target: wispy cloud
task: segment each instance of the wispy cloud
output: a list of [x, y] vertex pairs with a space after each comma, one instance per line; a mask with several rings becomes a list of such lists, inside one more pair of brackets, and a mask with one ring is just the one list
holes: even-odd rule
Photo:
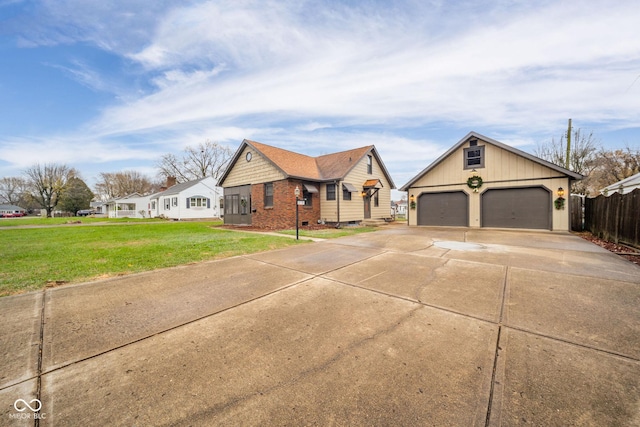
[[[68, 160], [96, 161], [113, 158], [114, 143], [121, 158], [149, 158], [154, 150], [179, 149], [208, 138], [236, 145], [244, 137], [303, 151], [327, 152], [375, 143], [387, 161], [399, 170], [420, 170], [458, 138], [437, 142], [428, 129], [447, 127], [462, 130], [460, 137], [470, 130], [492, 130], [497, 140], [504, 136], [515, 144], [534, 144], [536, 139], [553, 132], [570, 116], [609, 129], [640, 126], [640, 85], [634, 83], [640, 69], [640, 41], [635, 33], [640, 14], [636, 1], [594, 1], [575, 5], [556, 1], [516, 2], [369, 1], [352, 5], [335, 1], [195, 1], [186, 3], [134, 1], [109, 1], [88, 4], [80, 0], [45, 0], [39, 16], [44, 25], [21, 36], [31, 44], [88, 43], [117, 55], [128, 66], [118, 71], [121, 78], [142, 79], [149, 89], [120, 97], [118, 103], [104, 106], [101, 116], [56, 141]], [[107, 72], [77, 60], [64, 69], [80, 83], [97, 90], [114, 86]], [[20, 146], [10, 141], [0, 146], [0, 157], [19, 164]], [[93, 155], [85, 155], [72, 148], [80, 132], [92, 142]], [[42, 139], [26, 145], [52, 147]]]

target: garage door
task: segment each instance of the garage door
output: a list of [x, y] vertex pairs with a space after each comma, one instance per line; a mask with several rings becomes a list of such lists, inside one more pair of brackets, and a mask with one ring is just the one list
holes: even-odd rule
[[467, 193], [460, 191], [455, 192], [433, 193], [427, 193], [420, 195], [418, 200], [417, 221], [418, 225], [443, 226], [468, 226], [468, 198]]
[[483, 227], [516, 228], [539, 229], [551, 229], [551, 200], [550, 193], [542, 187], [491, 189], [484, 192], [481, 201], [481, 223]]

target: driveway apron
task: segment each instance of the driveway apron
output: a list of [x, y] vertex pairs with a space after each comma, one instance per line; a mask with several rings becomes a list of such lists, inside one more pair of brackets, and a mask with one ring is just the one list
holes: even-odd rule
[[71, 286], [0, 299], [0, 425], [363, 425], [448, 425], [481, 426], [542, 425], [640, 425], [640, 268], [572, 234], [459, 228], [410, 227], [394, 225], [370, 233], [272, 251]]

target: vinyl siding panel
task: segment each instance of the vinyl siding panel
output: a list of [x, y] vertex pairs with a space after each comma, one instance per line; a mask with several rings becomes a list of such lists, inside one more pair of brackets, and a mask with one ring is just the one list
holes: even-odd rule
[[[249, 147], [246, 147], [238, 158], [237, 162], [232, 167], [224, 182], [224, 187], [231, 187], [249, 184], [253, 184], [269, 182], [285, 179], [284, 174], [276, 168], [267, 160], [257, 152]], [[246, 153], [252, 151], [252, 158], [250, 162], [246, 162]]]
[[[480, 197], [483, 192], [491, 188], [498, 188], [519, 187], [523, 188], [541, 186], [549, 190], [552, 202], [557, 198], [557, 188], [562, 187], [568, 192], [570, 185], [569, 178], [561, 173], [531, 160], [482, 140], [478, 138], [478, 146], [485, 146], [484, 167], [476, 169], [478, 175], [482, 176], [483, 184], [478, 193], [474, 193], [466, 184], [467, 180], [471, 175], [472, 169], [464, 169], [464, 149], [470, 145], [464, 144], [415, 182], [408, 190], [408, 196], [414, 195], [416, 202], [421, 194], [429, 192], [462, 190], [469, 194], [469, 227], [480, 227]], [[557, 210], [552, 208], [552, 224], [553, 230], [569, 230], [568, 202], [565, 210]], [[417, 211], [409, 209], [409, 225], [417, 225]]]
[[[321, 184], [320, 187], [321, 219], [327, 222], [337, 222], [337, 212], [338, 204], [337, 200], [326, 200], [327, 189], [327, 184]], [[336, 198], [340, 198], [339, 204], [342, 208], [343, 201], [342, 199], [341, 183], [336, 184]]]
[[[372, 198], [371, 205], [371, 218], [388, 218], [390, 215], [390, 209], [391, 193], [390, 184], [385, 177], [380, 165], [374, 155], [372, 166], [372, 174], [367, 174], [367, 159], [365, 155], [346, 176], [343, 182], [351, 183], [360, 191], [362, 191], [364, 182], [371, 179], [380, 179], [383, 186], [378, 192], [379, 198], [379, 206], [375, 207]], [[360, 193], [352, 193], [352, 201], [346, 201], [342, 200], [342, 191], [340, 187], [339, 196], [341, 197], [340, 202], [340, 222], [356, 221], [360, 221], [364, 219], [364, 203], [363, 198]]]

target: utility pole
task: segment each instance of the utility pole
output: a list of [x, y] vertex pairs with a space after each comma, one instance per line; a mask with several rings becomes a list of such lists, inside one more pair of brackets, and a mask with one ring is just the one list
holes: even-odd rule
[[566, 169], [569, 170], [570, 168], [570, 164], [571, 144], [572, 120], [571, 117], [568, 120], [567, 142], [566, 160], [565, 161]]

